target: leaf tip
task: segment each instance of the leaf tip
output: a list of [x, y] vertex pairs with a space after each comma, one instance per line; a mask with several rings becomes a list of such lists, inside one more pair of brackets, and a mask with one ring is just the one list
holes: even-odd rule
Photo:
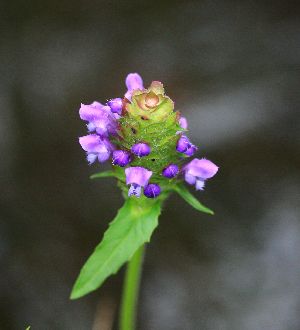
[[72, 291], [69, 298], [71, 299], [69, 300], [75, 300], [81, 297], [81, 294], [77, 294], [79, 293], [73, 290]]

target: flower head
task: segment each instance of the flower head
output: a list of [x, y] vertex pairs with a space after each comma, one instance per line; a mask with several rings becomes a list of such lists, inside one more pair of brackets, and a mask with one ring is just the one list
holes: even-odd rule
[[106, 137], [103, 138], [96, 134], [91, 134], [79, 138], [79, 142], [81, 146], [87, 153], [87, 159], [90, 164], [94, 163], [97, 158], [100, 163], [104, 162], [109, 159], [111, 153], [114, 147], [113, 146]]
[[144, 90], [143, 81], [141, 77], [138, 73], [130, 73], [126, 78], [126, 85], [128, 90], [125, 95], [125, 99], [126, 98], [129, 100], [131, 100], [132, 92], [135, 90]]
[[186, 182], [192, 185], [194, 185], [195, 183], [196, 190], [203, 190], [204, 188], [205, 180], [206, 180], [212, 177], [216, 174], [218, 170], [218, 166], [217, 166], [212, 162], [211, 161], [204, 158], [200, 159], [195, 158], [190, 162], [183, 168], [185, 174], [185, 178]]
[[81, 120], [89, 121], [87, 126], [90, 133], [91, 132], [97, 131], [95, 132], [102, 136], [107, 136], [110, 134], [116, 134], [117, 124], [116, 118], [113, 115], [109, 106], [105, 106], [98, 102], [93, 102], [92, 104], [88, 105], [81, 104], [79, 112]]
[[[182, 171], [188, 184], [195, 184], [197, 190], [203, 190], [204, 182], [215, 174], [219, 167], [205, 159], [195, 159], [184, 166], [179, 165], [188, 157], [193, 156], [198, 149], [189, 139], [186, 135], [188, 124], [187, 119], [174, 109], [174, 103], [166, 94], [163, 84], [158, 81], [152, 81], [148, 88], [144, 88], [143, 81], [139, 73], [130, 73], [126, 78], [127, 91], [124, 98], [119, 97], [111, 99], [104, 105], [98, 102], [94, 102], [88, 105], [82, 104], [79, 111], [80, 117], [87, 122], [88, 129], [91, 134], [81, 137], [79, 141], [82, 147], [87, 153], [87, 158], [90, 164], [97, 160], [103, 162], [112, 156], [113, 174], [119, 179], [119, 184], [123, 189], [129, 184], [128, 196], [140, 196], [143, 190], [145, 196], [151, 198], [157, 197], [161, 191], [168, 191], [182, 179], [177, 175]], [[122, 179], [121, 170], [115, 166], [124, 167], [126, 180]], [[151, 177], [159, 183], [148, 183]]]
[[142, 167], [130, 167], [125, 169], [126, 181], [126, 185], [130, 184], [131, 186], [128, 193], [128, 196], [134, 195], [138, 197], [140, 196], [141, 192], [141, 187], [145, 187], [148, 183], [149, 180], [152, 175], [152, 171], [150, 171]]

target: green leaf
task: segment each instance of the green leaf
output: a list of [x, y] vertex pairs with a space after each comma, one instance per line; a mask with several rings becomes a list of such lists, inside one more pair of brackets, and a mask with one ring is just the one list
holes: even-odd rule
[[205, 206], [196, 199], [183, 184], [176, 184], [173, 189], [188, 203], [197, 210], [205, 213], [213, 215], [214, 213], [213, 211]]
[[83, 267], [76, 281], [71, 294], [71, 299], [76, 299], [98, 288], [105, 280], [109, 276], [116, 273], [119, 269], [126, 261], [130, 260], [132, 256], [141, 245], [149, 241], [152, 233], [158, 224], [158, 219], [161, 209], [161, 200], [150, 200], [143, 197], [138, 199], [133, 197], [127, 199], [115, 218], [110, 224], [101, 242], [96, 248]]
[[108, 177], [115, 177], [115, 173], [113, 171], [109, 170], [107, 171], [101, 172], [91, 175], [90, 178], [91, 179], [103, 178]]
[[25, 329], [28, 330], [32, 329], [31, 328], [31, 326], [29, 326]]

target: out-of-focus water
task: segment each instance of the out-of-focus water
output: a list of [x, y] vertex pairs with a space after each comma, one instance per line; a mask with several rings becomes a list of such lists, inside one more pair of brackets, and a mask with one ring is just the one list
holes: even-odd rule
[[170, 97], [176, 100], [176, 107], [189, 119], [192, 139], [199, 145], [199, 156], [205, 156], [220, 166], [219, 174], [208, 183], [206, 191], [196, 196], [217, 212], [214, 217], [198, 214], [175, 195], [167, 202], [159, 226], [147, 251], [139, 310], [139, 329], [192, 330], [300, 330], [300, 177], [299, 173], [300, 119], [299, 115], [300, 23], [299, 6], [296, 2], [226, 1], [165, 1], [160, 3], [133, 1], [19, 1], [0, 3], [0, 188], [0, 330], [23, 329], [30, 324], [33, 330], [61, 330], [110, 329], [116, 315], [122, 281], [122, 272], [108, 280], [101, 289], [78, 301], [68, 300], [71, 287], [82, 264], [98, 242], [123, 200], [113, 180], [91, 182], [87, 177], [106, 166], [88, 167], [76, 138], [86, 132], [78, 116], [80, 102], [104, 101], [125, 93], [124, 78], [128, 72], [140, 72], [147, 84], [154, 80], [162, 80]]

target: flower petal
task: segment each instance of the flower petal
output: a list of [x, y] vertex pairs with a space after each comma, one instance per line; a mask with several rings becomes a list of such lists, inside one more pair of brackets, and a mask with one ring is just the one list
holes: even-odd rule
[[130, 187], [128, 192], [128, 196], [132, 196], [133, 195], [139, 198], [141, 194], [141, 186], [134, 184], [133, 183]]
[[126, 78], [126, 82], [125, 82], [128, 89], [130, 91], [139, 89], [142, 90], [144, 89], [143, 82], [142, 78], [141, 77], [138, 73], [129, 73]]
[[91, 122], [95, 120], [100, 119], [104, 116], [102, 115], [106, 115], [109, 110], [110, 112], [110, 108], [107, 106], [105, 106], [100, 103], [95, 101], [94, 103], [87, 105], [83, 104], [82, 103], [79, 111], [80, 117], [81, 119], [87, 121]]
[[196, 183], [196, 177], [194, 177], [194, 176], [187, 173], [185, 173], [185, 180], [188, 184], [193, 185]]
[[187, 129], [188, 127], [188, 123], [186, 118], [185, 117], [181, 117], [179, 120], [179, 124], [183, 129]]
[[184, 169], [187, 175], [188, 174], [204, 180], [208, 179], [212, 177], [216, 174], [218, 170], [218, 166], [217, 166], [212, 162], [211, 161], [204, 158], [200, 159], [194, 158], [191, 162], [186, 165]]
[[150, 171], [142, 167], [130, 167], [125, 169], [126, 179], [126, 184], [135, 184], [145, 187], [143, 186], [147, 185], [149, 180], [152, 175], [152, 171]]

